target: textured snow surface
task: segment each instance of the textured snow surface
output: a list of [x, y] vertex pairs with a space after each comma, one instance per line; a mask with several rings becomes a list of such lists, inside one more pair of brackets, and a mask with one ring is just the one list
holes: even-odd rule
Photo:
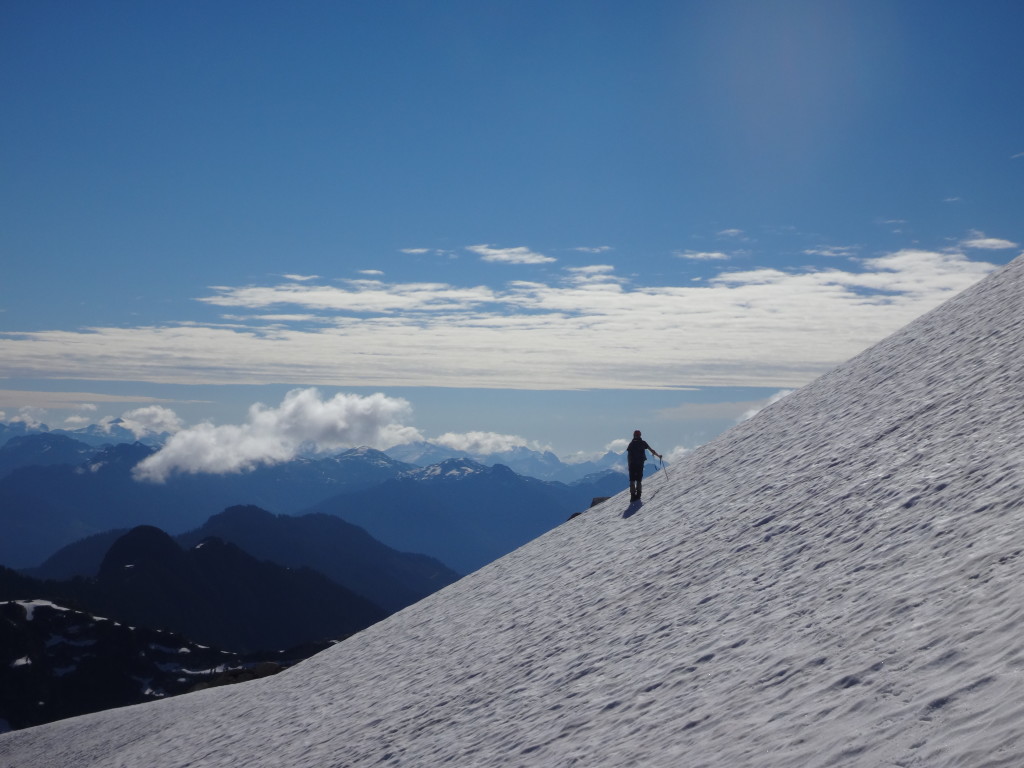
[[274, 678], [45, 725], [0, 736], [0, 765], [24, 768], [147, 766], [493, 766], [865, 766], [1022, 766], [1024, 755], [1024, 257], [881, 343], [645, 482], [646, 504], [629, 518], [621, 495], [374, 627]]

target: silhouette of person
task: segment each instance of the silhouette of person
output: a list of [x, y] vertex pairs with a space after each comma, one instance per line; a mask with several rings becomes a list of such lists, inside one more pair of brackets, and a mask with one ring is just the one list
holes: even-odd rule
[[646, 454], [648, 450], [655, 456], [661, 459], [662, 455], [658, 453], [642, 438], [640, 430], [634, 430], [633, 437], [627, 448], [631, 503], [640, 500], [642, 491], [642, 483], [644, 472], [644, 464], [647, 458]]

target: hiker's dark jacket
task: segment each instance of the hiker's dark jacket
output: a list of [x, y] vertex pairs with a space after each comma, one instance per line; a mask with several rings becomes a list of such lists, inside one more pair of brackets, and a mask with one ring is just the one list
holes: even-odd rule
[[654, 452], [645, 440], [641, 438], [633, 438], [627, 448], [628, 465], [632, 468], [642, 468], [647, 458], [646, 453], [647, 450]]

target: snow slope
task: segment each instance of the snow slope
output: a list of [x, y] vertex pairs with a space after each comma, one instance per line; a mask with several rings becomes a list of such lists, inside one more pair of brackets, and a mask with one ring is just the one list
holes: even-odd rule
[[895, 335], [732, 430], [646, 483], [647, 502], [637, 514], [624, 518], [627, 502], [620, 495], [398, 614], [274, 678], [41, 726], [0, 736], [0, 765], [22, 768], [145, 766], [471, 766], [923, 766], [1024, 766], [1024, 260], [1020, 258]]

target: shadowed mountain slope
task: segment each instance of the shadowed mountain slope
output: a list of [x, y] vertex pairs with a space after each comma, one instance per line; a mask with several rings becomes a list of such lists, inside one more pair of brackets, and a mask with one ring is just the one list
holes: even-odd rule
[[207, 537], [217, 537], [234, 544], [255, 557], [293, 568], [310, 567], [392, 613], [457, 580], [459, 576], [437, 560], [423, 555], [398, 551], [384, 545], [360, 528], [332, 515], [312, 514], [295, 517], [272, 514], [256, 507], [236, 506], [210, 518], [201, 528], [177, 537], [185, 547], [194, 546]]
[[611, 495], [629, 484], [625, 475], [609, 472], [568, 485], [519, 475], [503, 465], [488, 467], [468, 459], [449, 459], [433, 466], [409, 471], [370, 490], [339, 495], [314, 506], [311, 511], [336, 515], [363, 529], [380, 542], [401, 551], [425, 553], [461, 573], [469, 573], [559, 525], [573, 513], [586, 509], [593, 497]]
[[12, 438], [0, 447], [0, 478], [16, 469], [25, 466], [42, 466], [66, 464], [80, 464], [97, 452], [93, 447], [64, 435], [49, 433], [41, 433]]
[[[280, 671], [284, 664], [293, 665], [305, 649], [296, 649], [290, 653], [268, 653], [252, 658], [199, 645], [177, 634], [128, 625], [43, 601], [0, 601], [0, 728], [6, 730], [27, 727], [89, 712], [155, 700], [238, 679], [251, 679]], [[314, 650], [323, 650], [325, 642]]]
[[629, 518], [622, 494], [277, 678], [79, 718], [0, 736], [0, 764], [20, 767], [176, 766], [469, 765], [797, 767], [822, 766], [1010, 766], [1024, 764], [1024, 685], [1024, 602], [1024, 259], [1019, 259], [871, 349], [727, 433], [648, 482], [646, 504]]
[[5, 569], [0, 572], [0, 600], [43, 599], [136, 626], [172, 630], [198, 642], [237, 652], [280, 649], [346, 637], [383, 618], [387, 612], [366, 598], [307, 567], [292, 568], [258, 559], [230, 543], [211, 536], [186, 550], [168, 534], [152, 526], [138, 526], [118, 537], [104, 556], [95, 579], [75, 579], [67, 581], [36, 581]]
[[[258, 560], [269, 561], [291, 569], [311, 568], [389, 612], [394, 612], [455, 581], [460, 576], [435, 559], [420, 554], [399, 552], [373, 539], [366, 531], [335, 516], [311, 514], [297, 517], [273, 514], [254, 506], [234, 506], [208, 519], [201, 527], [174, 537], [186, 549], [191, 549], [207, 538], [214, 537], [233, 544]], [[127, 531], [117, 529], [82, 539], [59, 550], [39, 567], [20, 571], [24, 575], [40, 579], [66, 580], [81, 576], [87, 578], [96, 576], [111, 545]]]

